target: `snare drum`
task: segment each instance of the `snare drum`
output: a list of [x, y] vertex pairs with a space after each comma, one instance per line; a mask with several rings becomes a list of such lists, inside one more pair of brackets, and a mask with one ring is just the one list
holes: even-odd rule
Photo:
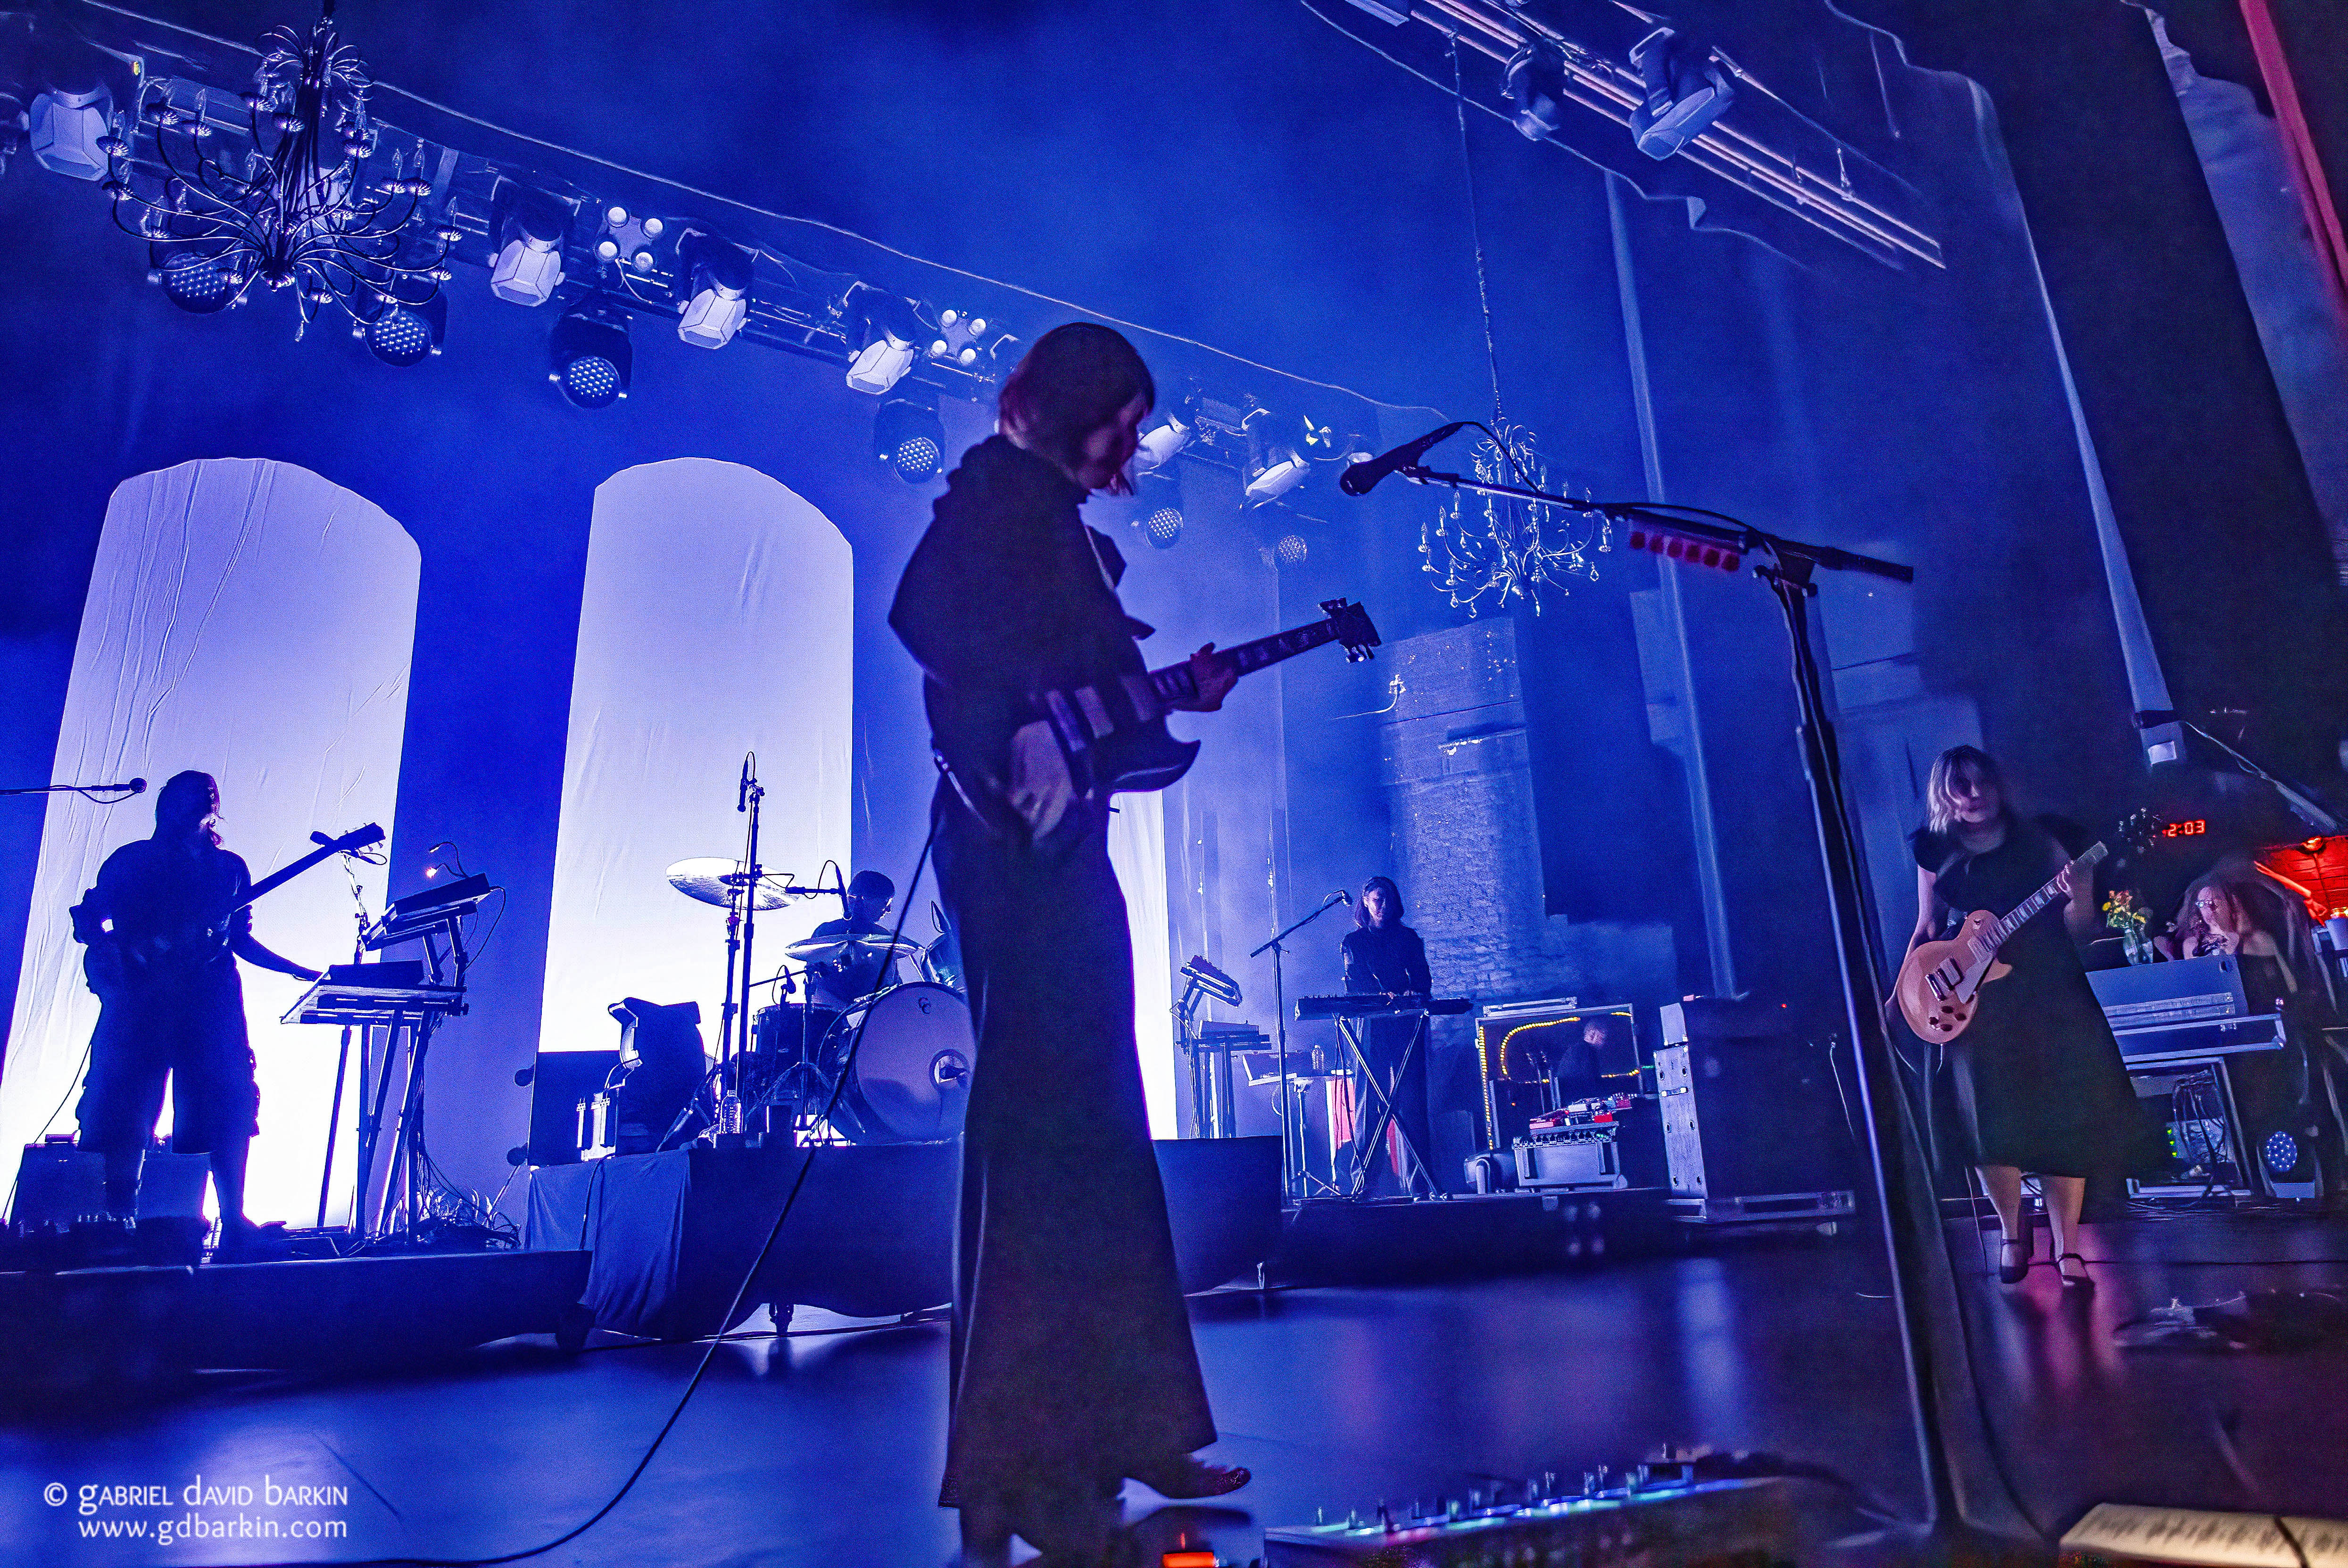
[[962, 997], [945, 987], [925, 982], [896, 986], [841, 1015], [824, 1052], [826, 1069], [837, 1072], [861, 1028], [862, 1033], [830, 1121], [857, 1144], [937, 1142], [961, 1135], [975, 1050], [969, 1009]]

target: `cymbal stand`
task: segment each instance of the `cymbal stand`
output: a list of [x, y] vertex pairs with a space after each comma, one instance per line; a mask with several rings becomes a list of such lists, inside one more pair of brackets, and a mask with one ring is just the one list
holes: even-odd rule
[[[747, 754], [737, 795], [737, 811], [747, 815], [745, 846], [734, 899], [728, 902], [726, 992], [721, 1012], [718, 1090], [713, 1136], [720, 1146], [738, 1146], [744, 1134], [744, 1112], [741, 1093], [740, 1058], [748, 1052], [757, 905], [764, 871], [758, 861], [761, 810], [765, 791], [756, 774], [756, 754]], [[741, 985], [736, 988], [737, 955]]]
[[[1313, 911], [1277, 934], [1248, 955], [1252, 958], [1269, 952], [1273, 956], [1275, 973], [1275, 1020], [1280, 1090], [1281, 1133], [1282, 1147], [1282, 1191], [1284, 1199], [1299, 1202], [1314, 1195], [1336, 1195], [1334, 1184], [1320, 1181], [1306, 1169], [1301, 1098], [1292, 1095], [1287, 1039], [1282, 962], [1285, 939], [1348, 897], [1342, 889], [1323, 901]], [[1308, 1190], [1316, 1184], [1326, 1191], [1316, 1194]]]

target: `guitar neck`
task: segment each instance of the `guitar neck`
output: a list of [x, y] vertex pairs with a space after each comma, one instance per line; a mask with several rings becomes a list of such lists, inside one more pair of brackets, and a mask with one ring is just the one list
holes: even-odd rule
[[[1332, 641], [1338, 633], [1334, 618], [1217, 651], [1215, 657], [1240, 675], [1248, 675]], [[1192, 669], [1187, 661], [1148, 672], [1148, 681], [1161, 703], [1168, 704], [1197, 696], [1198, 691]]]
[[[2051, 879], [2020, 905], [2016, 907], [1988, 933], [1992, 947], [2000, 946], [2025, 923], [2038, 914], [2058, 897], [2059, 876]], [[2065, 868], [2075, 875], [2090, 869], [2108, 855], [2106, 845], [2099, 841]]]

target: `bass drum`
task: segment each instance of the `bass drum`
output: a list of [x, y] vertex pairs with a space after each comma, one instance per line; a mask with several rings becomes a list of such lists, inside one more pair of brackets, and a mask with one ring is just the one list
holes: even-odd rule
[[829, 1058], [843, 1061], [861, 1028], [862, 1035], [831, 1118], [838, 1131], [860, 1144], [935, 1142], [961, 1135], [975, 1050], [968, 1004], [956, 992], [937, 984], [916, 983], [893, 987], [843, 1014], [834, 1028]]

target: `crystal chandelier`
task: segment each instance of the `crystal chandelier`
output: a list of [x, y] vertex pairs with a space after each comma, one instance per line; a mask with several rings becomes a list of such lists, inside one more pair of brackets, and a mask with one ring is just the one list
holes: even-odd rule
[[[252, 90], [242, 96], [242, 131], [208, 118], [212, 89], [198, 87], [192, 109], [172, 103], [170, 82], [144, 80], [129, 131], [151, 133], [160, 189], [142, 194], [153, 177], [134, 180], [132, 141], [116, 134], [100, 143], [110, 162], [106, 185], [118, 228], [150, 243], [171, 295], [189, 309], [210, 311], [242, 302], [256, 283], [296, 295], [297, 338], [325, 305], [339, 305], [363, 332], [366, 324], [408, 315], [431, 300], [450, 274], [445, 263], [457, 230], [426, 222], [418, 201], [431, 191], [419, 143], [410, 171], [395, 153], [387, 179], [365, 178], [383, 128], [368, 114], [369, 77], [355, 49], [339, 41], [332, 25], [333, 0], [325, 0], [320, 21], [304, 35], [283, 26], [267, 33]], [[214, 151], [206, 146], [223, 128], [231, 145]]]
[[[1538, 614], [1544, 587], [1566, 593], [1568, 578], [1598, 579], [1593, 556], [1611, 550], [1611, 523], [1601, 514], [1516, 498], [1454, 490], [1421, 531], [1422, 570], [1434, 578], [1454, 609], [1466, 607], [1472, 617], [1486, 607], [1504, 610], [1514, 598], [1529, 600]], [[1497, 425], [1500, 444], [1488, 436], [1478, 441], [1472, 451], [1473, 477], [1480, 482], [1547, 491], [1553, 488], [1529, 432], [1505, 423]]]

